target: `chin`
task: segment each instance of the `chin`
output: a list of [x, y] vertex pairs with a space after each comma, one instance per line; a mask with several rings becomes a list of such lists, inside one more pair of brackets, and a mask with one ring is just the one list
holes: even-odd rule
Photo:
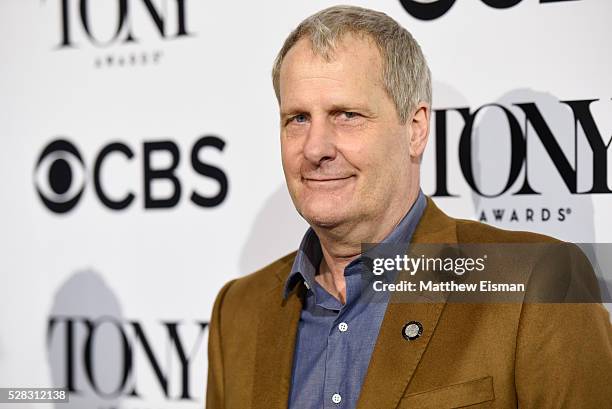
[[324, 228], [333, 228], [338, 226], [342, 224], [342, 219], [338, 218], [330, 217], [329, 216], [321, 217], [313, 216], [315, 217], [311, 217], [305, 218], [309, 225]]
[[345, 211], [333, 203], [327, 203], [317, 206], [309, 205], [300, 213], [309, 224], [312, 225], [329, 228], [337, 226], [347, 219]]

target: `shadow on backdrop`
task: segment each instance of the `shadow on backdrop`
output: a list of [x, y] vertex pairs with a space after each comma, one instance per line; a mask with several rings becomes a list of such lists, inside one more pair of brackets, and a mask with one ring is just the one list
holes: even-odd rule
[[[121, 409], [122, 377], [121, 369], [126, 362], [122, 362], [124, 344], [113, 324], [100, 325], [96, 327], [95, 339], [92, 335], [92, 330], [87, 327], [84, 320], [94, 321], [102, 317], [106, 320], [119, 323], [123, 321], [122, 309], [118, 299], [99, 274], [91, 270], [73, 274], [57, 291], [49, 315], [50, 319], [48, 339], [48, 360], [53, 387], [67, 387], [70, 383], [79, 392], [70, 394], [69, 403], [59, 403], [54, 406], [59, 409], [96, 409], [103, 408]], [[87, 343], [91, 344], [88, 351]]]
[[239, 266], [242, 275], [250, 273], [297, 249], [303, 235], [309, 227], [297, 212], [295, 208], [285, 185], [283, 184], [278, 187], [266, 201], [256, 216], [255, 220], [251, 227], [249, 235], [241, 254]]

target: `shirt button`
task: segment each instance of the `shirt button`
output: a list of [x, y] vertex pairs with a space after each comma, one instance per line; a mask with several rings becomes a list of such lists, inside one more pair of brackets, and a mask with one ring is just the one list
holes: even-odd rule
[[340, 403], [342, 399], [340, 394], [336, 393], [332, 396], [332, 402], [336, 404], [338, 404]]
[[348, 329], [348, 324], [345, 322], [343, 322], [338, 325], [339, 332], [346, 332]]

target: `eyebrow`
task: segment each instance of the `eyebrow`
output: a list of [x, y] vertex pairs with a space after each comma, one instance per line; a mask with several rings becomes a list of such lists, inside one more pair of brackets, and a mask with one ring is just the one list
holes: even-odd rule
[[308, 112], [305, 110], [295, 108], [297, 109], [282, 110], [281, 108], [280, 112], [280, 116], [283, 117], [291, 116], [297, 114], [302, 114]]
[[[371, 116], [375, 115], [373, 111], [362, 103], [357, 103], [355, 104], [334, 104], [326, 111], [331, 112], [360, 112]], [[309, 111], [306, 109], [302, 109], [295, 107], [297, 108], [284, 109], [286, 110], [281, 109], [280, 114], [281, 118], [285, 118], [291, 116], [299, 114], [309, 114]]]

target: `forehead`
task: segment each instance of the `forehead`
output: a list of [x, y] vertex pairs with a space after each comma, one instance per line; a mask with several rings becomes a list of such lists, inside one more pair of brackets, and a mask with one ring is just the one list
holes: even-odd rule
[[366, 36], [349, 33], [343, 36], [336, 44], [335, 48], [329, 53], [330, 58], [326, 59], [321, 55], [314, 52], [309, 38], [302, 38], [289, 50], [284, 59], [281, 67], [279, 84], [282, 104], [298, 97], [311, 95], [317, 91], [323, 92], [329, 96], [340, 93], [347, 94], [354, 98], [361, 96], [367, 99], [372, 93], [384, 90], [382, 82], [382, 61], [380, 53], [373, 40]]

